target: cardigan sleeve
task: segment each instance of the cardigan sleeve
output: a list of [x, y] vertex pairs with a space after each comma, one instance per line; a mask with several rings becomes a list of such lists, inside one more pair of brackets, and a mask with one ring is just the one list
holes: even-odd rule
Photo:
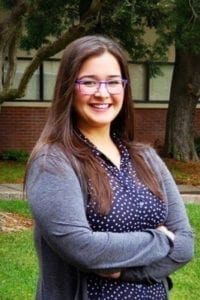
[[146, 280], [150, 282], [153, 281], [157, 281], [161, 280], [169, 275], [183, 266], [191, 260], [194, 254], [194, 245], [193, 234], [186, 212], [185, 207], [180, 194], [172, 176], [162, 160], [159, 158], [153, 150], [152, 150], [151, 159], [157, 166], [157, 173], [159, 166], [159, 170], [161, 179], [161, 184], [164, 192], [168, 207], [168, 214], [166, 220], [164, 224], [167, 228], [175, 234], [174, 245], [168, 255], [160, 260], [148, 266], [143, 267], [126, 269], [122, 273], [121, 279], [124, 280], [137, 281], [141, 281]]
[[123, 268], [128, 267], [149, 265], [168, 255], [172, 245], [167, 236], [158, 230], [147, 230], [143, 232], [116, 233], [108, 232], [93, 232], [89, 226], [86, 216], [82, 190], [78, 179], [70, 164], [60, 156], [47, 155], [45, 163], [43, 162], [44, 158], [41, 156], [34, 160], [29, 171], [27, 181], [27, 194], [33, 216], [42, 236], [54, 251], [67, 262], [84, 270], [101, 270]]

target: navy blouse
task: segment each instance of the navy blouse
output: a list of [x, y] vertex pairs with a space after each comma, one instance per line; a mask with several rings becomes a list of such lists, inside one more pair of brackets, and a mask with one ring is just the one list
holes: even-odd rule
[[[153, 229], [164, 222], [166, 215], [166, 204], [154, 195], [138, 178], [127, 149], [119, 139], [114, 136], [113, 138], [121, 154], [120, 170], [102, 153], [87, 139], [80, 133], [79, 134], [80, 138], [90, 147], [93, 153], [99, 160], [102, 166], [105, 170], [108, 176], [111, 186], [113, 194], [113, 201], [111, 211], [106, 215], [102, 215], [94, 210], [94, 205], [88, 200], [87, 209], [87, 217], [90, 225], [93, 231], [103, 231], [120, 232], [141, 231], [147, 229]], [[109, 300], [107, 299], [121, 300], [132, 299], [137, 300], [141, 299], [146, 300], [162, 300], [166, 299], [166, 292], [162, 283], [157, 283], [151, 284], [145, 283], [124, 282], [120, 280], [109, 279], [98, 276], [94, 274], [89, 274], [87, 279], [88, 293], [89, 300]]]

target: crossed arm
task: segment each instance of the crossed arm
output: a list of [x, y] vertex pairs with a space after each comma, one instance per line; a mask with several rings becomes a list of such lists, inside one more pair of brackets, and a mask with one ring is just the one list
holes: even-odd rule
[[140, 266], [146, 266], [163, 258], [170, 252], [172, 244], [171, 240], [162, 232], [156, 229], [152, 229], [141, 232], [116, 233], [112, 232], [93, 232], [88, 223], [86, 216], [83, 196], [79, 181], [71, 166], [59, 154], [54, 157], [50, 155], [46, 158], [45, 168], [43, 162], [43, 157], [39, 158], [34, 161], [28, 176], [27, 187], [27, 193], [32, 212], [36, 222], [42, 236], [55, 253], [67, 262], [85, 271], [98, 271], [111, 270]]
[[[121, 280], [137, 280], [150, 279], [157, 280], [167, 275], [191, 259], [192, 253], [192, 236], [191, 231], [184, 208], [178, 193], [174, 188], [168, 191], [169, 206], [168, 217], [164, 225], [167, 229], [175, 234], [174, 244], [167, 234], [158, 229], [153, 229], [142, 232], [115, 233], [109, 232], [94, 232], [91, 230], [86, 217], [83, 196], [79, 181], [76, 175], [68, 162], [59, 155], [55, 156], [48, 155], [44, 166], [42, 157], [35, 160], [29, 173], [27, 185], [27, 192], [31, 208], [37, 224], [43, 237], [55, 252], [66, 261], [83, 270], [98, 272], [104, 276], [104, 271], [115, 270], [120, 270]], [[167, 173], [164, 178], [166, 187], [169, 181], [173, 181]], [[168, 265], [168, 269], [164, 270], [164, 265]], [[112, 276], [117, 276], [115, 271]]]
[[[151, 283], [152, 282], [159, 281], [167, 277], [190, 261], [192, 259], [194, 250], [193, 239], [193, 234], [188, 219], [183, 202], [180, 195], [176, 185], [170, 173], [162, 161], [159, 161], [162, 167], [162, 180], [163, 190], [165, 191], [168, 205], [168, 213], [167, 218], [164, 224], [159, 229], [165, 233], [169, 235], [169, 237], [173, 239], [173, 246], [170, 252], [163, 258], [147, 266], [141, 266], [130, 268], [125, 268], [121, 269], [118, 273], [111, 273], [111, 278], [120, 278], [121, 280], [139, 282], [146, 281]], [[105, 273], [99, 275], [103, 276], [110, 276]]]

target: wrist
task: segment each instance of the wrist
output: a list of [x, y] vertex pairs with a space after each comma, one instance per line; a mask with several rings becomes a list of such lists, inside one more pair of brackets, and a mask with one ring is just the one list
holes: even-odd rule
[[167, 237], [173, 241], [174, 241], [175, 237], [175, 234], [167, 229], [165, 226], [159, 226], [157, 229], [167, 235]]

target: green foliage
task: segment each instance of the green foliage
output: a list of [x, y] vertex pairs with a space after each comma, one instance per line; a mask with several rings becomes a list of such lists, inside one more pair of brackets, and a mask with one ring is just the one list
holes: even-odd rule
[[[200, 0], [195, 0], [190, 2], [183, 0], [146, 0], [142, 1], [136, 0], [113, 1], [105, 1], [101, 13], [101, 21], [100, 32], [105, 33], [110, 36], [118, 39], [134, 60], [161, 61], [166, 60], [166, 51], [170, 45], [175, 43], [177, 47], [184, 49], [188, 49], [193, 52], [199, 51], [200, 47], [200, 41], [199, 37], [200, 27]], [[147, 27], [157, 34], [155, 40], [152, 44], [145, 42], [144, 35]], [[152, 69], [155, 75], [159, 70]]]
[[149, 76], [152, 78], [159, 76], [163, 76], [163, 73], [159, 65], [154, 63], [150, 61], [148, 63], [149, 72]]
[[171, 0], [169, 1], [165, 0], [163, 1], [159, 1], [158, 6], [164, 11], [165, 15], [165, 19], [158, 22], [156, 29], [158, 36], [157, 44], [165, 47], [175, 42], [176, 47], [183, 50], [188, 51], [192, 53], [199, 53], [200, 41], [199, 37], [200, 27], [200, 1], [198, 0], [189, 1], [181, 0]]
[[[75, 38], [73, 33], [70, 38], [70, 27], [73, 25], [80, 25], [78, 21], [87, 19], [86, 31], [77, 30], [79, 37], [82, 34], [91, 34], [98, 33], [107, 35], [119, 41], [124, 48], [128, 53], [132, 60], [149, 62], [151, 76], [161, 75], [159, 68], [151, 62], [165, 61], [168, 47], [173, 44], [178, 48], [182, 50], [186, 50], [196, 54], [200, 52], [200, 41], [199, 37], [200, 27], [200, 0], [194, 0], [189, 1], [183, 0], [107, 0], [49, 0], [45, 1], [41, 0], [25, 0], [21, 1], [13, 0], [0, 0], [0, 7], [7, 9], [7, 13], [10, 17], [17, 16], [22, 23], [17, 36], [17, 42], [22, 49], [29, 51], [32, 49], [39, 49], [44, 46], [50, 46], [41, 54], [40, 52], [25, 71], [25, 77], [19, 86], [20, 90], [14, 91], [14, 95], [9, 91], [9, 97], [20, 98], [24, 93], [28, 81], [40, 63], [65, 47], [65, 41]], [[146, 29], [150, 29], [154, 36], [154, 40], [148, 42], [145, 38]], [[10, 28], [5, 21], [1, 27]], [[58, 38], [63, 37], [64, 33], [69, 39], [64, 40]], [[24, 4], [23, 11], [21, 8], [21, 14], [17, 9]], [[58, 40], [56, 46], [50, 43], [55, 40]], [[90, 19], [92, 24], [95, 23], [95, 26], [88, 26]], [[11, 23], [11, 32], [15, 25]], [[3, 102], [5, 95], [2, 96]]]
[[191, 52], [199, 53], [199, 49], [198, 49], [200, 45], [199, 37], [200, 27], [200, 1], [188, 1], [178, 0], [180, 1], [176, 1], [176, 29], [177, 27], [176, 36], [176, 44], [178, 48], [179, 48], [190, 50], [194, 50]]
[[0, 159], [3, 160], [21, 162], [26, 162], [29, 156], [29, 153], [27, 151], [23, 150], [18, 150], [12, 149], [14, 150], [9, 150], [5, 151], [0, 154]]
[[38, 49], [43, 45], [49, 43], [52, 37], [58, 37], [63, 31], [67, 29], [69, 25], [73, 23], [78, 17], [78, 1], [72, 1], [60, 0], [52, 1], [54, 0], [43, 1], [39, 0], [37, 1], [33, 1], [33, 6], [25, 17], [24, 20], [24, 25], [26, 29], [26, 33], [21, 37], [21, 47], [26, 50], [34, 49]]
[[8, 161], [0, 161], [0, 183], [22, 183], [23, 181], [24, 176], [25, 172], [25, 163], [20, 162]]
[[124, 48], [125, 48], [133, 59], [142, 59], [147, 58], [148, 60], [148, 55], [151, 50], [150, 46], [144, 41], [143, 36], [145, 32], [145, 21], [144, 17], [138, 13], [142, 6], [144, 2], [130, 1], [117, 1], [105, 1], [102, 10], [101, 31], [106, 34], [110, 36], [119, 40]]
[[17, 3], [19, 1], [15, 0], [0, 0], [0, 7], [7, 9], [13, 8]]
[[[195, 52], [199, 52], [200, 46], [199, 31], [200, 33], [200, 0], [189, 1], [181, 0], [146, 0], [142, 1], [138, 0], [103, 0], [101, 11], [93, 18], [97, 17], [97, 23], [95, 31], [112, 37], [118, 39], [134, 60], [159, 61], [166, 59], [166, 49], [175, 42], [177, 47]], [[27, 50], [38, 49], [42, 46], [49, 43], [53, 38], [57, 38], [73, 24], [78, 23], [79, 19], [79, 15], [83, 17], [87, 15], [87, 11], [95, 0], [80, 1], [64, 0], [23, 0], [29, 7], [23, 18], [24, 28], [24, 32], [20, 39], [20, 44], [22, 48]], [[157, 37], [152, 44], [145, 42], [144, 35], [147, 28], [149, 28], [157, 33]], [[7, 8], [16, 7], [18, 1], [14, 0], [0, 0], [0, 6]], [[157, 74], [155, 69], [154, 74]]]

